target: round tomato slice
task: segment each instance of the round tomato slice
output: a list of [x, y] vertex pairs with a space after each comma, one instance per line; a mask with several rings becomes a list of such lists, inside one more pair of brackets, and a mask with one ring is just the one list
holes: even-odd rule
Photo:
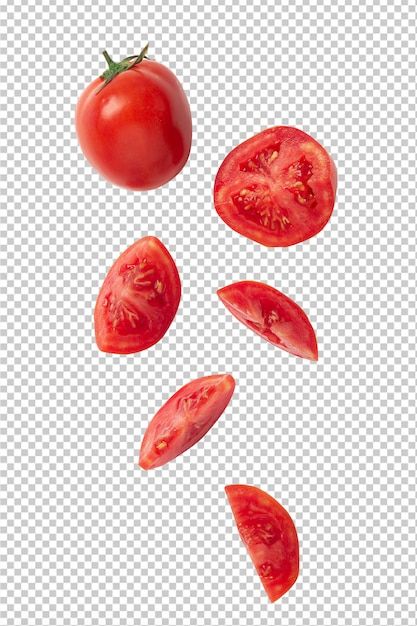
[[181, 293], [181, 283], [175, 263], [164, 245], [155, 237], [147, 236], [137, 241], [120, 256], [108, 272], [98, 296], [94, 313], [96, 341], [100, 350], [111, 353], [126, 354], [142, 351], [157, 343], [165, 334], [173, 320], [178, 309]]
[[205, 376], [190, 382], [177, 391], [159, 410], [150, 422], [146, 431], [141, 445], [139, 463], [142, 468], [147, 470], [161, 466], [175, 458], [198, 442], [212, 427], [226, 408], [233, 394], [235, 386], [234, 378], [228, 374]]
[[307, 316], [301, 308], [292, 300], [274, 288], [263, 283], [252, 281], [242, 281], [225, 287], [217, 291], [219, 298], [230, 312], [240, 321], [263, 338], [282, 349], [294, 355], [316, 361], [318, 360], [318, 351], [315, 333]]
[[315, 140], [307, 134], [295, 128], [282, 126], [268, 129], [245, 141], [230, 152], [221, 165], [217, 174], [214, 187], [214, 204], [219, 215], [232, 229], [249, 238], [267, 246], [289, 246], [303, 241], [317, 234], [325, 226], [333, 211], [337, 183], [336, 168], [327, 151]]
[[267, 594], [271, 602], [276, 601], [290, 589], [297, 579], [299, 572], [299, 547], [296, 529], [288, 512], [273, 498], [268, 494], [256, 487], [244, 485], [232, 485], [225, 488], [226, 493], [237, 525], [240, 536], [247, 549]]

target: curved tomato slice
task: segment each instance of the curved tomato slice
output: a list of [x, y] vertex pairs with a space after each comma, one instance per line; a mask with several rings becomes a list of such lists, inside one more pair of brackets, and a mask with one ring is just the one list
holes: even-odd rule
[[232, 485], [225, 488], [226, 493], [237, 525], [240, 536], [247, 549], [271, 603], [275, 601], [288, 591], [297, 579], [299, 571], [299, 547], [297, 533], [293, 522], [287, 511], [273, 498], [268, 494], [256, 487], [244, 485]]
[[151, 469], [161, 466], [175, 458], [191, 447], [203, 437], [215, 423], [228, 405], [235, 388], [235, 382], [232, 376], [227, 374], [202, 377], [190, 382], [178, 390], [159, 410], [149, 424], [144, 436], [141, 446], [139, 464], [143, 469]]
[[318, 357], [318, 351], [315, 333], [308, 318], [302, 309], [296, 303], [279, 291], [263, 283], [252, 281], [242, 281], [225, 287], [217, 291], [218, 296], [229, 311], [239, 320], [256, 333], [271, 343], [294, 355], [316, 361]]
[[107, 274], [97, 299], [94, 314], [96, 341], [99, 349], [105, 352], [124, 354], [142, 351], [157, 343], [165, 334], [174, 318], [178, 308], [181, 294], [181, 284], [177, 268], [167, 249], [157, 238], [149, 236], [137, 241], [118, 258]]
[[267, 246], [289, 246], [303, 241], [320, 232], [329, 219], [334, 207], [337, 182], [336, 168], [330, 156], [318, 142], [302, 131], [292, 127], [278, 126], [264, 131], [245, 141], [230, 152], [221, 165], [217, 174], [214, 187], [214, 204], [219, 215], [232, 229], [245, 236]]

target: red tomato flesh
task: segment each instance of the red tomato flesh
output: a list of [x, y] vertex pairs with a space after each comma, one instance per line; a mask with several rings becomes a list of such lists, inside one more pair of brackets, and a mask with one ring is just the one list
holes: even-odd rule
[[119, 74], [103, 87], [104, 79], [100, 77], [93, 81], [80, 96], [76, 112], [76, 127], [80, 146], [91, 165], [106, 178], [117, 185], [135, 190], [149, 190], [163, 185], [179, 173], [187, 161], [191, 147], [192, 131], [191, 113], [187, 98], [179, 82], [173, 73], [163, 65], [153, 60], [143, 59], [139, 64]]
[[139, 465], [146, 470], [162, 466], [184, 452], [198, 442], [212, 427], [226, 408], [234, 392], [235, 382], [232, 376], [228, 374], [207, 376], [191, 381], [176, 392], [159, 410], [149, 424], [142, 441], [139, 460]]
[[118, 258], [107, 274], [97, 299], [94, 314], [96, 341], [100, 350], [111, 353], [126, 354], [142, 351], [157, 343], [164, 335], [175, 317], [181, 297], [181, 283], [176, 265], [165, 246], [155, 237], [147, 236], [137, 241]]
[[303, 241], [317, 234], [329, 220], [334, 206], [337, 182], [335, 165], [326, 150], [315, 140], [307, 134], [295, 128], [281, 126], [268, 129], [243, 142], [230, 152], [221, 165], [217, 174], [214, 187], [214, 204], [219, 215], [232, 229], [249, 238], [267, 246], [289, 246]]
[[219, 298], [230, 312], [240, 321], [263, 338], [274, 345], [294, 355], [316, 361], [318, 360], [318, 353], [317, 342], [314, 330], [307, 316], [299, 305], [282, 293], [272, 287], [260, 282], [250, 281], [241, 281], [225, 287], [217, 291]]
[[225, 488], [226, 493], [237, 525], [240, 536], [248, 551], [270, 601], [274, 602], [287, 592], [295, 582], [299, 573], [299, 547], [297, 533], [293, 522], [287, 511], [273, 498], [268, 494], [256, 487], [244, 485], [232, 485]]

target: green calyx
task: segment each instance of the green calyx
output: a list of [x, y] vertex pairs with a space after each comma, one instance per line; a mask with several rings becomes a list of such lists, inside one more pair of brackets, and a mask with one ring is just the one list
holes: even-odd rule
[[105, 81], [98, 91], [97, 94], [119, 74], [141, 63], [143, 59], [147, 58], [148, 48], [149, 44], [146, 44], [139, 54], [127, 57], [119, 62], [114, 62], [106, 51], [102, 52], [109, 66], [101, 76]]

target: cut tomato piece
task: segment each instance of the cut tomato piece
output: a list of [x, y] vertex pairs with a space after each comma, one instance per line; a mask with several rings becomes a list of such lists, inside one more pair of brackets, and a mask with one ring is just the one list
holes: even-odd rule
[[232, 376], [228, 374], [207, 376], [191, 381], [176, 392], [159, 410], [149, 424], [144, 436], [141, 446], [139, 464], [143, 469], [152, 469], [165, 464], [184, 452], [200, 440], [216, 422], [227, 406], [234, 392], [235, 382]]
[[249, 238], [267, 246], [289, 246], [303, 241], [317, 234], [325, 225], [333, 212], [337, 183], [336, 168], [327, 151], [315, 140], [303, 131], [290, 127], [281, 126], [268, 129], [243, 142], [231, 151], [220, 166], [214, 184], [214, 204], [219, 215], [232, 229]]
[[296, 529], [288, 512], [273, 498], [268, 494], [256, 487], [244, 485], [232, 485], [225, 488], [226, 493], [237, 525], [240, 536], [248, 551], [270, 601], [274, 602], [287, 592], [295, 582], [299, 573], [299, 547]]
[[181, 283], [176, 265], [166, 248], [157, 238], [149, 236], [137, 241], [120, 256], [108, 272], [98, 296], [94, 313], [96, 341], [99, 349], [105, 352], [124, 354], [142, 351], [157, 343], [164, 335], [175, 317], [181, 297]]
[[302, 309], [295, 302], [285, 295], [272, 287], [262, 283], [253, 281], [242, 281], [225, 287], [217, 291], [219, 298], [230, 312], [239, 320], [256, 333], [274, 345], [294, 355], [316, 361], [318, 357], [318, 351], [315, 333], [308, 318]]

